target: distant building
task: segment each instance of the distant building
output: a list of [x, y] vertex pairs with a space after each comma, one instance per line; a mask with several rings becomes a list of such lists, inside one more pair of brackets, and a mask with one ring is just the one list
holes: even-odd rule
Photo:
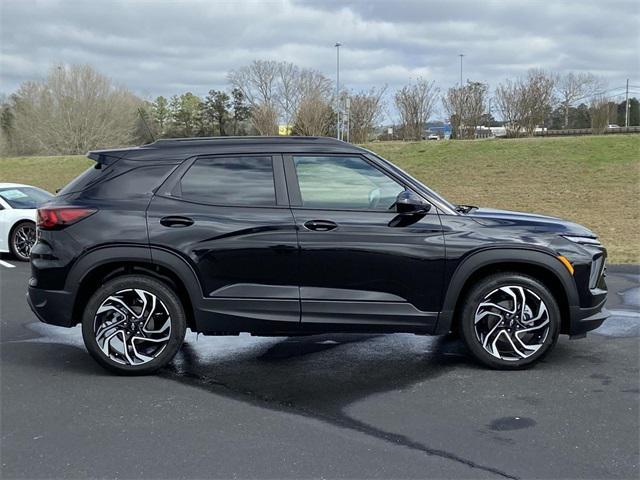
[[427, 123], [425, 130], [424, 138], [428, 138], [429, 136], [434, 134], [439, 136], [439, 138], [450, 139], [452, 130], [450, 124], [445, 124], [441, 122], [435, 122], [431, 123]]

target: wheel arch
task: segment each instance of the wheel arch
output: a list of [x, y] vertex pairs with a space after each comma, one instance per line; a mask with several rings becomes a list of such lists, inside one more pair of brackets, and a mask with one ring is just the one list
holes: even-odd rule
[[160, 280], [175, 291], [183, 304], [188, 327], [195, 330], [198, 301], [201, 296], [201, 288], [196, 275], [186, 261], [173, 254], [153, 255], [150, 248], [145, 246], [121, 246], [101, 248], [86, 254], [75, 264], [67, 278], [67, 290], [75, 291], [72, 314], [72, 318], [76, 319], [81, 318], [83, 309], [94, 291], [106, 281], [119, 276], [130, 274], [137, 274], [144, 275]]
[[8, 252], [12, 252], [12, 237], [14, 232], [19, 225], [23, 223], [32, 223], [35, 227], [36, 223], [34, 218], [25, 215], [21, 215], [10, 222], [11, 225], [7, 232], [6, 244]]
[[464, 259], [458, 266], [453, 273], [447, 287], [441, 311], [435, 333], [442, 334], [457, 329], [457, 318], [464, 302], [465, 296], [470, 287], [483, 278], [497, 272], [512, 271], [529, 275], [539, 280], [547, 286], [558, 303], [562, 315], [561, 333], [569, 333], [571, 307], [579, 304], [578, 295], [575, 283], [565, 266], [551, 253], [546, 251], [514, 248], [510, 249], [497, 248], [477, 252]]

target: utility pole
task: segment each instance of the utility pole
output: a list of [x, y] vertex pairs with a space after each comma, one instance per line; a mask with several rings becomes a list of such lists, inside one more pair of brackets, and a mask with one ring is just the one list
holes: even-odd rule
[[629, 112], [630, 108], [629, 101], [629, 79], [627, 79], [626, 84], [626, 91], [625, 112], [625, 128], [629, 129], [628, 128], [629, 124]]
[[462, 54], [459, 54], [460, 60], [460, 85], [461, 89], [463, 85], [463, 57], [466, 55]]
[[340, 112], [340, 76], [340, 49], [341, 43], [337, 42], [335, 45], [336, 49], [336, 73], [336, 118], [337, 116], [336, 125], [336, 138], [340, 140], [341, 138]]

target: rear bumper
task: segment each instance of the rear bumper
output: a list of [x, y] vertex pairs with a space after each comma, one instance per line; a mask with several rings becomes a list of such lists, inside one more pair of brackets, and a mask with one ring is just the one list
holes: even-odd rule
[[67, 327], [72, 327], [79, 323], [72, 318], [72, 312], [73, 298], [71, 293], [63, 290], [46, 290], [29, 286], [27, 296], [27, 301], [31, 309], [39, 319], [41, 321], [48, 324]]

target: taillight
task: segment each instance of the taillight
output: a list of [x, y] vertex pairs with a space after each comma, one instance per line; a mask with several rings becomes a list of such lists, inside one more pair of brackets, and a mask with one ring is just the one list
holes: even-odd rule
[[96, 209], [77, 207], [60, 207], [58, 208], [48, 207], [46, 208], [41, 208], [37, 210], [37, 227], [43, 230], [58, 230], [63, 228], [91, 215], [97, 211]]

